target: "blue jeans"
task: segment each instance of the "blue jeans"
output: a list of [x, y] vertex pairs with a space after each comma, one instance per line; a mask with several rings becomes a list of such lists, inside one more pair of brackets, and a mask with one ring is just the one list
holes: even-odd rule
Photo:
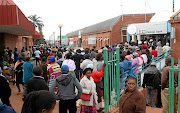
[[155, 104], [157, 96], [157, 89], [152, 88], [154, 87], [148, 86], [147, 87], [147, 96], [146, 103], [149, 104], [150, 103], [150, 99], [152, 95], [152, 100], [151, 107], [156, 107]]
[[82, 69], [81, 69], [76, 69], [75, 73], [76, 71], [76, 77], [79, 81], [82, 75], [83, 71]]

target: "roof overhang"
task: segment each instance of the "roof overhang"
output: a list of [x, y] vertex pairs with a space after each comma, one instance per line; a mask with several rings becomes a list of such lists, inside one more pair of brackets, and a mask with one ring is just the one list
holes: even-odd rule
[[0, 25], [0, 33], [6, 33], [15, 35], [20, 36], [30, 36], [35, 35], [33, 33], [27, 30], [20, 26], [16, 25]]
[[42, 39], [42, 38], [41, 34], [36, 31], [35, 32], [35, 36], [34, 34], [33, 39]]
[[168, 22], [156, 22], [152, 23], [142, 23], [134, 24], [130, 24], [127, 29], [127, 32], [132, 35], [142, 35], [157, 34], [167, 34], [168, 30]]
[[26, 17], [22, 12], [14, 3], [12, 0], [0, 0], [0, 3], [3, 3], [1, 4], [0, 5], [0, 33], [7, 33], [16, 35], [20, 36], [24, 35], [25, 36], [31, 36], [35, 34], [35, 28], [32, 24]]

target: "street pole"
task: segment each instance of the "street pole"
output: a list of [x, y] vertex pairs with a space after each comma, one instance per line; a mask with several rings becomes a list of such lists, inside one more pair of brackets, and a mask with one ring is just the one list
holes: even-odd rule
[[55, 45], [55, 32], [53, 32], [54, 38], [54, 47]]
[[174, 11], [174, 0], [173, 1], [173, 13]]
[[60, 47], [61, 45], [61, 27], [64, 25], [60, 24], [58, 26], [60, 29]]
[[60, 28], [60, 47], [61, 45], [61, 26]]

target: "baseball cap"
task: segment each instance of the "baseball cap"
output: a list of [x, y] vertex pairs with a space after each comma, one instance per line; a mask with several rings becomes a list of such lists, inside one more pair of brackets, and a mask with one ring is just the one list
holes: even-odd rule
[[67, 73], [69, 70], [69, 66], [67, 65], [62, 65], [61, 70], [62, 73]]

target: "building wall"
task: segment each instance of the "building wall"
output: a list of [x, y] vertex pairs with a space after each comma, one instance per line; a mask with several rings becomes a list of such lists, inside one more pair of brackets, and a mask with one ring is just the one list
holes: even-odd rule
[[[82, 38], [82, 42], [83, 48], [87, 48], [91, 49], [94, 47], [92, 46], [96, 46], [97, 49], [101, 49], [99, 48], [104, 47], [107, 45], [105, 44], [110, 45], [110, 32], [103, 32], [101, 33], [96, 33], [87, 35], [83, 35]], [[96, 37], [96, 45], [92, 45], [88, 45], [88, 37]]]
[[25, 37], [21, 36], [18, 36], [10, 34], [4, 34], [4, 42], [5, 48], [9, 47], [9, 49], [14, 51], [14, 47], [15, 49], [17, 46], [18, 53], [20, 53], [22, 48], [23, 48], [25, 41], [27, 41], [27, 48], [29, 48], [29, 46], [33, 46], [33, 40], [32, 36]]
[[[104, 47], [107, 45], [105, 44], [110, 45], [114, 45], [115, 43], [118, 44], [122, 41], [121, 36], [121, 28], [123, 27], [127, 27], [128, 24], [139, 23], [144, 23], [145, 21], [145, 16], [143, 15], [136, 15], [132, 16], [125, 16], [123, 17], [123, 21], [121, 20], [120, 19], [112, 29], [112, 31], [108, 30], [106, 31], [96, 32], [98, 33], [84, 34], [82, 36], [82, 44], [84, 49], [87, 48], [88, 48], [92, 49], [93, 45], [88, 45], [88, 37], [96, 37], [96, 48], [98, 49], [102, 47]], [[68, 38], [73, 38], [74, 46], [77, 47], [78, 43], [81, 40], [78, 37], [78, 36], [74, 37], [70, 37]], [[146, 19], [148, 23], [152, 17], [152, 15], [146, 15]]]
[[[122, 42], [121, 33], [121, 28], [123, 27], [127, 27], [127, 25], [137, 23], [144, 23], [145, 21], [145, 16], [143, 15], [137, 15], [133, 16], [124, 16], [123, 18], [123, 22], [122, 19], [117, 22], [117, 23], [113, 28], [111, 34], [111, 45], [114, 45], [115, 43], [117, 44], [121, 42]], [[146, 15], [146, 19], [148, 23], [152, 17], [152, 15]]]
[[[180, 51], [179, 53], [180, 49], [180, 19], [179, 22], [171, 23], [171, 27], [177, 28], [176, 29], [176, 38], [175, 39], [171, 39], [171, 42], [172, 54], [173, 59], [174, 57], [174, 61], [177, 65], [178, 61], [178, 58], [180, 58]], [[174, 40], [176, 40], [175, 44], [174, 41]]]

